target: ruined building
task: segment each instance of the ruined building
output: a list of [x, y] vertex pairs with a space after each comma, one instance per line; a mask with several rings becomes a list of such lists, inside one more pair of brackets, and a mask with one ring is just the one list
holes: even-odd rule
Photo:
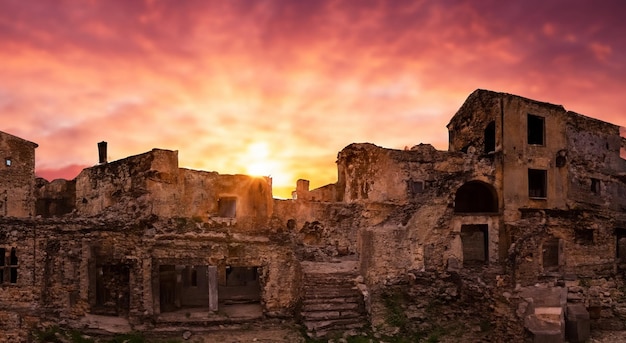
[[118, 331], [194, 328], [279, 318], [294, 319], [312, 336], [323, 337], [337, 331], [376, 329], [384, 335], [421, 334], [456, 321], [473, 329], [467, 334], [497, 340], [528, 338], [579, 341], [588, 336], [590, 328], [626, 330], [626, 298], [624, 280], [626, 262], [626, 144], [619, 127], [548, 104], [509, 94], [478, 90], [471, 94], [449, 123], [449, 150], [440, 152], [426, 143], [404, 150], [385, 149], [369, 143], [348, 145], [337, 156], [338, 181], [311, 191], [306, 180], [299, 180], [292, 200], [272, 199], [271, 179], [192, 170], [178, 167], [177, 151], [159, 149], [108, 163], [103, 149], [99, 164], [83, 170], [74, 180], [45, 181], [34, 175], [34, 152], [37, 144], [0, 132], [0, 244], [0, 328], [6, 341], [25, 340], [32, 328], [52, 324], [87, 330]]

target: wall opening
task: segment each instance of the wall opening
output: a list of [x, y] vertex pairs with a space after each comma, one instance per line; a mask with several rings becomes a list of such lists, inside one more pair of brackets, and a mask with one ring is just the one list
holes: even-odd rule
[[601, 192], [601, 182], [600, 180], [595, 178], [591, 178], [591, 185], [590, 189], [593, 194], [598, 194], [598, 196]]
[[221, 197], [218, 201], [218, 216], [226, 218], [236, 218], [236, 209], [237, 197]]
[[127, 264], [113, 263], [96, 263], [95, 270], [95, 297], [91, 313], [96, 314], [118, 316], [123, 316], [127, 314], [129, 310], [130, 294], [129, 280], [130, 278], [130, 268]]
[[532, 169], [528, 169], [528, 190], [530, 198], [547, 198], [547, 170]]
[[5, 166], [7, 167], [11, 167], [13, 163], [11, 158], [9, 157], [7, 158], [5, 158]]
[[488, 249], [488, 224], [473, 224], [469, 225], [461, 225], [461, 237], [463, 256], [463, 266], [482, 265], [487, 263], [489, 258]]
[[493, 152], [495, 151], [496, 143], [496, 132], [495, 121], [491, 121], [487, 126], [484, 131], [484, 152], [486, 153]]
[[424, 181], [409, 180], [407, 181], [407, 185], [409, 196], [411, 198], [416, 196], [424, 192]]
[[8, 250], [4, 248], [0, 248], [0, 284], [7, 283], [13, 284], [17, 283], [18, 275], [18, 270], [19, 266], [16, 248], [12, 248]]
[[543, 242], [542, 247], [542, 264], [544, 271], [558, 271], [559, 267], [561, 264], [561, 240], [556, 238], [552, 238]]
[[193, 308], [211, 308], [210, 303], [211, 284], [216, 282], [216, 277], [210, 278], [209, 265], [159, 265], [159, 291], [160, 311], [161, 313]]
[[498, 205], [497, 194], [495, 190], [491, 185], [478, 181], [470, 181], [461, 186], [456, 192], [454, 204], [455, 212], [460, 213], [493, 213], [498, 212]]
[[261, 297], [261, 285], [259, 279], [259, 267], [249, 267], [225, 266], [222, 270], [222, 277], [219, 284], [218, 293], [219, 303], [224, 305], [243, 304], [256, 304], [260, 303]]
[[543, 117], [530, 114], [528, 114], [527, 119], [527, 134], [528, 144], [535, 145], [545, 145], [545, 120]]
[[616, 243], [615, 258], [618, 265], [622, 265], [622, 269], [626, 267], [626, 229], [622, 228], [616, 228], [614, 231], [615, 239]]

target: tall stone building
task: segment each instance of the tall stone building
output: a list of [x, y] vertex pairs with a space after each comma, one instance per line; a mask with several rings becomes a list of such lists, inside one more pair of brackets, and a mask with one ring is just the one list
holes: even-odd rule
[[[384, 335], [423, 333], [456, 321], [481, 329], [465, 330], [476, 337], [563, 339], [566, 333], [571, 342], [588, 336], [590, 320], [593, 328], [626, 329], [623, 270], [626, 266], [626, 142], [617, 126], [567, 111], [562, 107], [507, 94], [478, 90], [471, 94], [449, 123], [449, 150], [440, 152], [426, 143], [404, 150], [386, 149], [367, 143], [349, 145], [337, 154], [338, 181], [310, 191], [307, 180], [299, 180], [292, 200], [272, 199], [271, 179], [185, 169], [178, 166], [177, 152], [159, 149], [85, 169], [73, 180], [46, 181], [33, 176], [35, 144], [0, 132], [0, 148], [5, 160], [0, 189], [4, 201], [0, 215], [0, 252], [6, 257], [0, 265], [0, 327], [8, 341], [25, 338], [33, 328], [51, 323], [81, 329], [120, 331], [188, 328], [285, 318], [302, 323], [309, 335], [321, 337], [338, 331], [376, 329]], [[494, 322], [496, 326], [483, 329], [484, 322]]]

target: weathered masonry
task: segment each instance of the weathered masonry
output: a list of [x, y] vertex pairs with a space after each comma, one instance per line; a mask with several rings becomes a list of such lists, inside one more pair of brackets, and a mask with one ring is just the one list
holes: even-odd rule
[[[25, 340], [30, 330], [49, 322], [69, 327], [108, 330], [102, 318], [127, 331], [218, 325], [286, 317], [302, 323], [310, 336], [325, 336], [334, 332], [375, 327], [390, 335], [446, 325], [435, 317], [461, 321], [473, 327], [482, 327], [482, 321], [497, 323], [489, 330], [464, 330], [468, 340], [488, 337], [515, 340], [525, 335], [545, 339], [579, 341], [588, 337], [589, 328], [626, 329], [626, 295], [623, 288], [626, 255], [626, 141], [617, 126], [578, 114], [558, 106], [508, 94], [479, 90], [471, 94], [448, 124], [449, 149], [441, 152], [426, 143], [404, 150], [387, 149], [368, 143], [351, 144], [337, 154], [338, 182], [310, 191], [308, 180], [299, 180], [292, 200], [272, 199], [271, 179], [179, 168], [177, 151], [158, 149], [108, 163], [105, 152], [97, 165], [83, 170], [75, 179], [47, 181], [34, 176], [34, 143], [0, 132], [0, 306], [0, 328], [6, 341]], [[388, 320], [390, 301], [399, 301], [400, 317], [408, 320], [401, 326]], [[437, 308], [440, 317], [427, 314]]]

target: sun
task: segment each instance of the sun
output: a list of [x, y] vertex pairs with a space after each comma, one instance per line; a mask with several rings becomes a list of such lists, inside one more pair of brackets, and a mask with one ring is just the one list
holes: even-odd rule
[[270, 153], [267, 143], [263, 142], [256, 142], [249, 145], [245, 154], [246, 160], [244, 161], [246, 169], [247, 174], [254, 176], [268, 176], [272, 175], [275, 163], [269, 160]]

